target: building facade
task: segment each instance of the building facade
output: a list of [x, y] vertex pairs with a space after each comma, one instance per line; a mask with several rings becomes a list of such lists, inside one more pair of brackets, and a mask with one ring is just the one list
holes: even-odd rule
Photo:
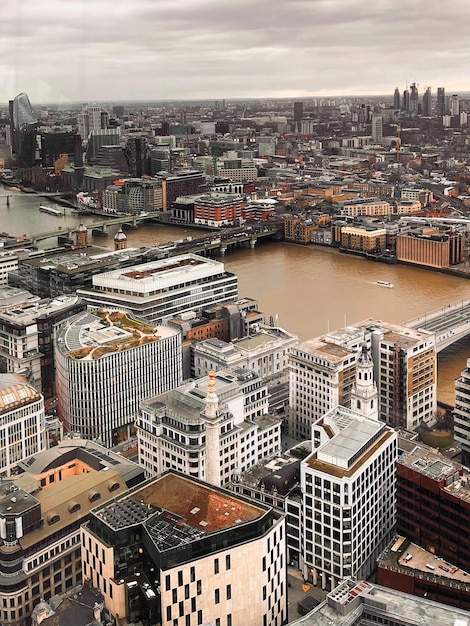
[[45, 424], [44, 400], [37, 390], [26, 382], [24, 377], [14, 374], [0, 374], [0, 476], [11, 476], [19, 462], [25, 458], [42, 451], [47, 446]]
[[[246, 370], [235, 370], [225, 369], [188, 383], [142, 404], [137, 426], [139, 462], [149, 476], [171, 469], [202, 479], [217, 485], [229, 483], [262, 459], [278, 454], [281, 449], [281, 419], [268, 415], [269, 396], [266, 384], [259, 376]], [[210, 394], [212, 413], [208, 412], [207, 398]]]
[[470, 465], [470, 359], [467, 359], [466, 369], [462, 370], [461, 375], [455, 382], [455, 396], [454, 419], [455, 439], [460, 443], [462, 450], [462, 461], [466, 466]]
[[[351, 576], [361, 578], [369, 577], [375, 567], [375, 560], [388, 542], [395, 523], [395, 467], [397, 456], [397, 437], [394, 431], [378, 420], [367, 418], [344, 407], [336, 407], [325, 415], [313, 429], [313, 452], [301, 464], [301, 483], [303, 496], [303, 568], [304, 578], [323, 588], [333, 589], [340, 580]], [[315, 435], [317, 428], [325, 439], [315, 447]]]
[[20, 465], [23, 473], [10, 479], [4, 479], [0, 485], [0, 596], [2, 600], [0, 611], [0, 626], [29, 626], [31, 613], [40, 599], [48, 600], [53, 596], [70, 590], [82, 581], [82, 572], [80, 542], [80, 526], [86, 520], [90, 510], [100, 502], [104, 502], [140, 482], [143, 476], [142, 470], [134, 463], [91, 442], [74, 440], [61, 442], [58, 446], [24, 459]]
[[238, 281], [235, 275], [225, 271], [223, 263], [192, 254], [185, 254], [176, 257], [154, 261], [125, 269], [121, 269], [102, 273], [93, 277], [93, 287], [89, 289], [78, 289], [76, 293], [85, 300], [89, 307], [104, 307], [123, 308], [131, 311], [140, 318], [152, 324], [159, 323], [164, 319], [188, 311], [196, 310], [208, 305], [236, 300], [238, 296]]
[[179, 385], [182, 377], [181, 342], [179, 333], [166, 327], [151, 327], [120, 311], [97, 311], [96, 314], [84, 313], [73, 317], [58, 333], [55, 353], [58, 414], [68, 432], [77, 433], [87, 439], [97, 440], [110, 447], [128, 438], [132, 432], [140, 401], [166, 391]]
[[175, 473], [167, 473], [119, 497], [113, 503], [95, 509], [89, 523], [82, 528], [82, 554], [84, 575], [103, 593], [106, 606], [114, 617], [124, 618], [129, 623], [140, 621], [163, 626], [217, 624], [225, 626], [273, 626], [286, 623], [286, 587], [285, 528], [284, 517], [261, 505], [252, 503], [227, 491]]

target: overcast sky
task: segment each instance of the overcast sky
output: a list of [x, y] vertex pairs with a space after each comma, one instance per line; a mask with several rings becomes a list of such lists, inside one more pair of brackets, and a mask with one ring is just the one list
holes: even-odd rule
[[249, 0], [3, 0], [0, 19], [0, 102], [6, 102], [22, 91], [28, 94], [33, 105], [42, 102], [145, 100], [263, 97], [300, 97], [323, 95], [390, 94], [397, 85], [401, 91], [411, 82], [418, 82], [420, 94], [429, 85], [435, 94], [437, 86], [444, 86], [448, 92], [469, 90], [470, 42], [469, 32], [470, 0]]

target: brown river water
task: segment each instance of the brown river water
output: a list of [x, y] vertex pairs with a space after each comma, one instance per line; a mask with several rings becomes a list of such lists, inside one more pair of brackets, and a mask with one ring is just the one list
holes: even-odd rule
[[[454, 302], [470, 297], [470, 280], [412, 267], [400, 265], [391, 266], [340, 253], [333, 249], [273, 242], [259, 243], [254, 249], [240, 249], [229, 251], [223, 259], [226, 269], [239, 277], [239, 296], [258, 299], [260, 309], [268, 316], [277, 314], [279, 325], [296, 334], [304, 340], [367, 318], [380, 319], [399, 323]], [[38, 212], [39, 203], [59, 208], [54, 202], [0, 188], [0, 230], [15, 235], [41, 233], [55, 228], [77, 226], [84, 219], [65, 210], [65, 215], [59, 218]], [[466, 364], [466, 360], [470, 355], [470, 337], [455, 344], [439, 355], [438, 378], [438, 400], [450, 404], [454, 404], [454, 381]], [[134, 231], [127, 231], [128, 247], [163, 244], [168, 241], [201, 234], [194, 229], [151, 225], [145, 225]], [[92, 238], [91, 243], [112, 248], [112, 238], [118, 227], [109, 228], [109, 238]], [[393, 288], [380, 287], [376, 283], [377, 279], [393, 283]], [[39, 244], [44, 248], [54, 246], [54, 239]], [[89, 219], [85, 220], [88, 225], [103, 218]], [[6, 206], [6, 195], [10, 195], [10, 207]]]

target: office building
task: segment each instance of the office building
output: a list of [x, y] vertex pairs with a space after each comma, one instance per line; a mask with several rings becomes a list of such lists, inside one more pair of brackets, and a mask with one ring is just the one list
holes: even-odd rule
[[54, 383], [55, 371], [53, 350], [54, 334], [55, 330], [61, 322], [70, 316], [84, 310], [86, 305], [75, 296], [62, 296], [51, 300], [35, 301], [27, 297], [32, 295], [23, 291], [23, 300], [14, 306], [0, 312], [0, 369], [6, 372], [22, 372], [31, 384], [47, 398], [54, 396]]
[[436, 112], [438, 116], [442, 116], [446, 114], [447, 110], [446, 109], [446, 103], [445, 88], [441, 87], [437, 89], [437, 91]]
[[[96, 246], [87, 246], [86, 250], [81, 249], [75, 250], [43, 253], [33, 258], [28, 258], [19, 261], [17, 270], [9, 273], [9, 284], [27, 289], [32, 293], [44, 298], [53, 298], [66, 294], [74, 294], [78, 289], [92, 284], [92, 278], [96, 274], [114, 269], [127, 267], [166, 256], [166, 253], [161, 251], [157, 248], [128, 248], [124, 251], [110, 251]], [[82, 240], [77, 238], [77, 245], [81, 245]], [[85, 235], [84, 231], [80, 231], [81, 236]]]
[[83, 313], [70, 318], [57, 334], [55, 350], [58, 414], [67, 432], [78, 433], [85, 439], [97, 440], [110, 447], [129, 438], [138, 413], [140, 401], [155, 396], [179, 385], [182, 377], [181, 344], [180, 334], [170, 328], [150, 326], [134, 318], [128, 312], [99, 310], [94, 313]]
[[402, 109], [405, 113], [409, 113], [410, 111], [410, 93], [408, 89], [405, 89], [403, 93], [402, 108]]
[[432, 113], [432, 100], [431, 87], [427, 87], [427, 88], [423, 96], [422, 111], [423, 116], [426, 117], [431, 117]]
[[372, 139], [375, 144], [381, 144], [383, 139], [383, 117], [379, 114], [372, 114], [372, 122], [371, 131]]
[[102, 124], [101, 108], [98, 106], [84, 105], [83, 109], [79, 115], [77, 120], [78, 126], [78, 132], [82, 139], [83, 140], [87, 140], [91, 132], [103, 129]]
[[24, 459], [20, 466], [22, 473], [12, 478], [3, 480], [0, 485], [0, 593], [2, 600], [0, 624], [11, 626], [29, 626], [31, 613], [41, 598], [48, 601], [51, 597], [71, 589], [82, 582], [80, 539], [80, 527], [93, 507], [125, 491], [142, 481], [143, 471], [136, 464], [89, 441], [71, 440], [61, 442], [58, 446]]
[[178, 197], [183, 196], [201, 193], [205, 191], [207, 182], [204, 174], [196, 170], [187, 170], [172, 174], [163, 173], [156, 176], [156, 179], [161, 181], [162, 193], [162, 199], [163, 211], [169, 211], [173, 203]]
[[186, 254], [138, 265], [133, 267], [105, 272], [93, 276], [93, 288], [78, 289], [77, 293], [91, 307], [102, 307], [123, 308], [132, 312], [140, 318], [151, 324], [158, 323], [162, 320], [184, 312], [197, 310], [207, 305], [232, 301], [238, 298], [238, 281], [236, 276], [225, 271], [223, 263], [193, 254]]
[[26, 305], [35, 304], [39, 304], [40, 298], [23, 289], [9, 286], [0, 286], [0, 312], [5, 311]]
[[89, 133], [86, 151], [86, 160], [90, 165], [95, 163], [100, 150], [104, 146], [120, 146], [120, 127], [116, 128], [112, 128], [94, 129]]
[[288, 356], [290, 349], [298, 344], [298, 337], [278, 327], [260, 326], [256, 325], [251, 331], [249, 336], [234, 340], [229, 343], [216, 338], [210, 339], [196, 343], [193, 348], [194, 376], [198, 377], [206, 374], [211, 370], [217, 370], [226, 367], [242, 367], [253, 371], [266, 380], [278, 376], [283, 372], [287, 371], [288, 361]]
[[470, 520], [470, 474], [468, 469], [422, 444], [411, 441], [399, 458], [397, 465], [397, 532], [419, 546], [466, 572], [470, 572], [470, 545], [467, 539]]
[[460, 106], [459, 95], [455, 94], [451, 96], [450, 103], [450, 115], [453, 116], [458, 116], [460, 112]]
[[285, 520], [269, 508], [246, 500], [227, 491], [175, 473], [170, 472], [116, 498], [113, 502], [95, 509], [88, 524], [82, 528], [82, 547], [83, 573], [103, 595], [111, 615], [130, 622], [156, 623], [162, 626], [216, 624], [232, 626], [272, 626], [283, 624], [286, 619], [286, 597]]
[[269, 396], [266, 384], [258, 375], [243, 369], [225, 369], [187, 383], [165, 394], [142, 403], [141, 412], [137, 422], [137, 434], [139, 445], [139, 462], [148, 475], [158, 474], [168, 469], [173, 469], [216, 485], [225, 484], [237, 480], [237, 476], [263, 459], [278, 454], [281, 449], [281, 419], [268, 415]]
[[418, 87], [415, 82], [410, 85], [410, 112], [413, 116], [418, 114]]
[[467, 359], [467, 363], [466, 368], [462, 370], [460, 377], [455, 380], [455, 394], [454, 421], [455, 439], [460, 443], [462, 451], [462, 463], [470, 467], [470, 359]]
[[313, 427], [313, 451], [301, 464], [301, 484], [303, 496], [303, 575], [310, 583], [332, 590], [342, 579], [350, 577], [368, 578], [375, 567], [375, 560], [388, 542], [395, 525], [395, 466], [397, 458], [397, 435], [392, 429], [376, 419], [367, 418], [345, 407], [337, 406], [322, 417]]
[[38, 393], [36, 389], [27, 383], [25, 377], [15, 374], [0, 374], [0, 477], [11, 476], [15, 469], [18, 462], [27, 457], [42, 451], [46, 446], [44, 401], [42, 395]]
[[294, 121], [296, 122], [300, 122], [303, 118], [304, 109], [304, 105], [303, 101], [296, 101], [298, 102], [294, 102]]
[[393, 105], [394, 109], [399, 110], [400, 108], [400, 92], [398, 88], [399, 87], [397, 87], [394, 92]]
[[326, 600], [319, 605], [305, 617], [290, 623], [290, 626], [366, 626], [373, 624], [386, 624], [390, 626], [467, 626], [470, 619], [470, 612], [460, 609], [452, 608], [425, 598], [420, 598], [363, 580], [348, 579], [340, 583], [333, 591], [329, 593]]
[[351, 333], [345, 332], [338, 331], [339, 338], [332, 334], [306, 341], [291, 349], [289, 355], [289, 409], [288, 422], [289, 434], [298, 439], [309, 439], [311, 435], [311, 425], [324, 414], [337, 405], [348, 406], [355, 381], [357, 353], [365, 334], [353, 329]]
[[30, 168], [34, 166], [36, 161], [37, 120], [33, 113], [30, 101], [26, 93], [19, 93], [10, 104], [10, 126], [13, 130], [13, 149], [16, 160], [17, 166], [24, 168]]
[[8, 285], [8, 276], [10, 272], [17, 270], [18, 266], [18, 255], [13, 251], [9, 252], [0, 252], [0, 286], [4, 286]]

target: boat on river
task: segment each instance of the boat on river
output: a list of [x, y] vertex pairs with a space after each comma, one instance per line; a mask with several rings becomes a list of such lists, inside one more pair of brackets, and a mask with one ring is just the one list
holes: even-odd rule
[[45, 205], [40, 205], [39, 207], [39, 211], [52, 215], [59, 217], [63, 216], [63, 212], [52, 207], [44, 206]]
[[393, 288], [394, 286], [393, 284], [387, 281], [377, 280], [376, 283], [378, 286], [388, 287], [389, 288]]

